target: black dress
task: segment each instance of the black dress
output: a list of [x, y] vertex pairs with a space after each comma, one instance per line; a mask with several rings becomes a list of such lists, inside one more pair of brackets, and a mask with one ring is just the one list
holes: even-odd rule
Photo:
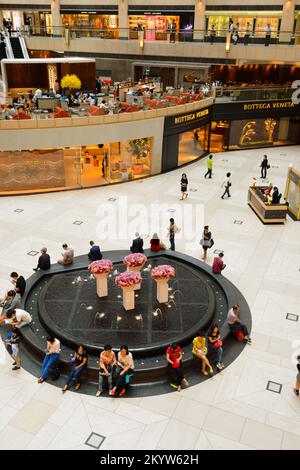
[[188, 179], [186, 178], [187, 179], [182, 178], [181, 181], [181, 192], [187, 192]]

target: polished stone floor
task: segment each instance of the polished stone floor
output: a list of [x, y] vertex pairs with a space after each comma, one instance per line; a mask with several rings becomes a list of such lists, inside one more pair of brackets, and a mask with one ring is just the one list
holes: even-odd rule
[[[146, 227], [144, 207], [154, 204], [167, 207], [160, 235], [166, 242], [166, 221], [171, 216], [180, 221], [182, 206], [196, 205], [204, 207], [204, 221], [210, 225], [215, 244], [209, 255], [208, 263], [212, 263], [213, 250], [224, 250], [227, 267], [224, 274], [242, 291], [251, 308], [253, 324], [253, 345], [246, 348], [233, 364], [209, 380], [184, 391], [159, 396], [117, 399], [88, 396], [71, 392], [64, 395], [50, 383], [38, 385], [36, 379], [24, 370], [11, 372], [11, 360], [0, 345], [0, 449], [91, 449], [85, 443], [92, 432], [105, 437], [99, 449], [300, 449], [300, 401], [292, 393], [296, 372], [293, 359], [300, 351], [300, 295], [300, 224], [288, 219], [285, 226], [263, 226], [247, 205], [247, 188], [253, 177], [259, 175], [259, 164], [265, 150], [259, 149], [219, 154], [214, 159], [214, 176], [212, 180], [204, 180], [206, 159], [182, 169], [139, 182], [128, 183], [111, 187], [53, 194], [4, 198], [0, 198], [0, 291], [9, 287], [9, 272], [16, 270], [26, 276], [31, 274], [37, 258], [33, 253], [46, 245], [54, 261], [60, 257], [61, 245], [65, 241], [73, 246], [77, 255], [87, 252], [89, 239], [98, 240], [104, 250], [128, 248], [137, 226], [131, 225], [126, 236], [102, 239], [99, 221], [103, 204], [111, 200], [112, 207], [118, 203], [121, 196], [127, 197], [130, 205], [138, 204], [141, 209], [138, 230], [145, 235], [145, 246], [149, 243], [150, 232]], [[300, 169], [300, 147], [282, 147], [267, 150], [271, 164], [270, 181], [284, 191], [288, 164], [293, 163], [296, 168]], [[176, 236], [176, 249], [199, 258], [201, 232], [191, 241], [186, 224], [180, 224], [183, 230]], [[232, 171], [232, 198], [221, 201], [221, 185], [228, 170]], [[188, 175], [190, 193], [187, 201], [179, 201], [180, 177], [183, 170]], [[108, 228], [112, 231], [114, 224], [114, 211], [110, 210], [107, 217]]]

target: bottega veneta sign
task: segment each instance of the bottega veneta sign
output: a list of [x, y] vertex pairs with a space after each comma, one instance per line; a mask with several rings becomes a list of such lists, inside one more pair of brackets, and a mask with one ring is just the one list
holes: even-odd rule
[[244, 111], [262, 110], [273, 109], [294, 108], [295, 104], [291, 101], [282, 101], [284, 102], [278, 101], [280, 102], [273, 102], [253, 103], [244, 103], [243, 106]]
[[192, 121], [193, 121], [209, 114], [209, 110], [207, 107], [206, 109], [195, 112], [180, 116], [176, 117], [175, 116], [174, 123], [175, 125], [182, 124]]

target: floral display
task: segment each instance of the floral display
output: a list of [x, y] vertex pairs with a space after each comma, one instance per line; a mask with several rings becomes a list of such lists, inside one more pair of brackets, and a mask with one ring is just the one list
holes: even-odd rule
[[147, 261], [147, 257], [144, 254], [140, 253], [134, 253], [128, 255], [123, 259], [123, 263], [128, 267], [139, 267], [143, 266], [146, 262]]
[[160, 265], [156, 267], [154, 267], [151, 271], [151, 277], [155, 280], [157, 281], [162, 280], [169, 280], [175, 276], [175, 270], [172, 266], [168, 265]]
[[111, 272], [113, 268], [113, 264], [111, 260], [107, 259], [101, 259], [103, 260], [98, 260], [93, 262], [88, 265], [88, 270], [93, 274], [108, 274]]
[[64, 89], [77, 90], [81, 88], [81, 81], [77, 75], [73, 74], [66, 74], [61, 80], [61, 87]]
[[133, 287], [138, 284], [140, 284], [142, 280], [140, 272], [135, 272], [127, 271], [123, 273], [116, 277], [115, 281], [116, 285], [123, 288], [126, 287]]

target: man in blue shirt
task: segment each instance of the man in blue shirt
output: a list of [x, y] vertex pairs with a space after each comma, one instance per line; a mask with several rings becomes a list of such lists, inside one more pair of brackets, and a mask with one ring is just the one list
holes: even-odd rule
[[94, 241], [90, 241], [90, 246], [91, 246], [90, 250], [88, 254], [88, 258], [92, 261], [101, 260], [102, 258], [102, 254], [98, 245], [96, 245]]

